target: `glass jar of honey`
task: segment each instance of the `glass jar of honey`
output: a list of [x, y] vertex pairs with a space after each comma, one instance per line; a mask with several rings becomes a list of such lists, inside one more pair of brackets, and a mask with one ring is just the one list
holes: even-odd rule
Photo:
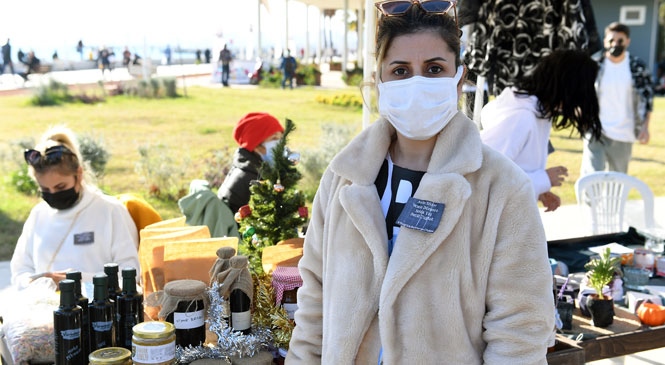
[[172, 365], [176, 363], [175, 326], [169, 322], [159, 321], [151, 321], [149, 322], [143, 322], [138, 324], [133, 327], [132, 347], [132, 360], [134, 364], [141, 365]]
[[120, 347], [109, 347], [96, 350], [89, 355], [89, 365], [132, 365], [132, 353], [127, 349]]

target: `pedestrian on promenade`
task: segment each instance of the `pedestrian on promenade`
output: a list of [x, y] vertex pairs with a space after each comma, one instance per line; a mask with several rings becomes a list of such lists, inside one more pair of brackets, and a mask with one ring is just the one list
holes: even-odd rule
[[1, 70], [0, 75], [4, 74], [6, 67], [9, 66], [11, 71], [12, 75], [15, 73], [13, 63], [11, 57], [11, 49], [10, 40], [8, 37], [6, 44], [2, 46], [2, 54], [3, 62]]
[[283, 76], [281, 86], [284, 90], [287, 82], [288, 82], [290, 89], [293, 89], [293, 79], [295, 76], [295, 71], [297, 67], [297, 62], [295, 58], [291, 54], [289, 49], [287, 49], [286, 54], [282, 58], [280, 66], [280, 70], [282, 71]]
[[222, 69], [221, 81], [224, 86], [229, 86], [228, 82], [230, 75], [230, 63], [232, 60], [232, 55], [226, 44], [224, 44], [223, 48], [220, 52], [218, 61], [221, 65]]
[[584, 138], [581, 172], [581, 176], [597, 171], [614, 171], [628, 173], [628, 167], [632, 154], [633, 143], [637, 141], [642, 144], [647, 144], [650, 139], [649, 126], [653, 103], [653, 78], [645, 62], [627, 51], [631, 41], [629, 27], [619, 22], [614, 22], [605, 27], [604, 40], [604, 50], [595, 56], [600, 67], [596, 82], [596, 89], [599, 101], [602, 135], [600, 139]]

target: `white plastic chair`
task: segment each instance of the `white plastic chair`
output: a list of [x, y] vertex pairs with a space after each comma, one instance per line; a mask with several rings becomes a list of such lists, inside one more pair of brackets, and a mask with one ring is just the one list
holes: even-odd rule
[[640, 193], [644, 204], [644, 221], [646, 229], [655, 227], [654, 216], [654, 194], [647, 184], [635, 177], [623, 173], [610, 171], [590, 173], [578, 179], [575, 184], [575, 192], [578, 205], [589, 205], [591, 212], [592, 234], [614, 233], [623, 231], [624, 213], [629, 191], [634, 188]]

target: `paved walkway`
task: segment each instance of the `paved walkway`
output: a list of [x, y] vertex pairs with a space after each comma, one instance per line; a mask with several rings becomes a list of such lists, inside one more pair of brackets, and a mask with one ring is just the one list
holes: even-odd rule
[[[187, 82], [186, 86], [196, 85], [214, 87], [223, 87], [220, 83], [213, 78], [213, 64], [182, 64], [184, 65], [156, 66], [151, 66], [144, 68], [137, 66], [116, 68], [103, 74], [99, 69], [87, 69], [64, 71], [55, 71], [44, 74], [35, 74], [29, 75], [28, 81], [24, 81], [20, 76], [8, 74], [0, 75], [0, 96], [31, 93], [34, 87], [48, 83], [50, 79], [69, 85], [76, 85], [80, 86], [89, 85], [96, 88], [100, 82], [109, 85], [144, 77], [149, 74], [155, 77], [176, 77], [180, 83]], [[328, 71], [326, 65], [322, 66], [321, 88], [328, 88], [339, 89], [348, 87], [343, 81], [341, 71]], [[249, 70], [245, 67], [236, 69], [232, 74], [230, 80], [231, 88], [238, 87], [257, 87], [249, 84], [246, 74]]]

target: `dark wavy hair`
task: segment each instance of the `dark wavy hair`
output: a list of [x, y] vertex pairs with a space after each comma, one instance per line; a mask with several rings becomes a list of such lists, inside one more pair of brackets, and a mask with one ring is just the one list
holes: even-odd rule
[[382, 62], [386, 51], [390, 46], [394, 38], [398, 36], [417, 33], [426, 30], [435, 30], [448, 45], [451, 51], [456, 55], [455, 66], [461, 65], [460, 50], [460, 31], [455, 22], [452, 9], [446, 14], [429, 14], [424, 11], [417, 5], [412, 5], [410, 9], [403, 15], [397, 16], [381, 16], [378, 22], [378, 28], [376, 34], [376, 58], [378, 65]]
[[550, 118], [555, 130], [561, 130], [572, 126], [583, 136], [590, 133], [593, 139], [600, 139], [602, 129], [599, 117], [599, 104], [594, 84], [598, 73], [599, 65], [583, 50], [556, 50], [541, 59], [534, 69], [522, 78], [517, 80], [515, 84], [518, 94], [537, 96], [538, 102], [538, 110], [542, 118]]

